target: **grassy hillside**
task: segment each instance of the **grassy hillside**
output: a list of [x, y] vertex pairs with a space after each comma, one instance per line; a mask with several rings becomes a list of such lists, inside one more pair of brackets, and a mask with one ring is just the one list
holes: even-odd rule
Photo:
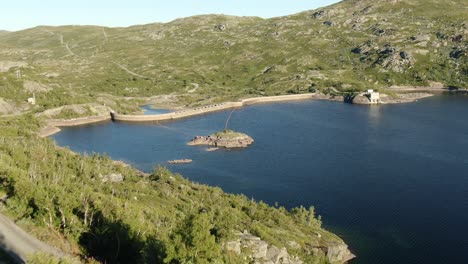
[[2, 90], [1, 97], [18, 101], [24, 100], [29, 93], [22, 90], [22, 81], [32, 80], [50, 88], [48, 92], [40, 92], [38, 103], [47, 108], [76, 102], [89, 102], [108, 95], [134, 97], [175, 94], [182, 104], [207, 104], [212, 102], [243, 97], [305, 92], [317, 89], [327, 91], [332, 87], [340, 90], [388, 87], [392, 85], [427, 85], [432, 81], [441, 82], [447, 86], [466, 87], [468, 81], [467, 54], [468, 26], [466, 20], [466, 3], [461, 0], [452, 1], [416, 0], [387, 1], [347, 0], [329, 7], [288, 16], [268, 19], [214, 15], [189, 17], [164, 24], [153, 24], [123, 28], [110, 28], [87, 26], [41, 27], [3, 34], [0, 38], [0, 50], [2, 61], [23, 63], [23, 80], [15, 80], [16, 67], [5, 68], [0, 77]]
[[[318, 90], [324, 92], [379, 88], [395, 85], [427, 85], [436, 80], [448, 86], [468, 87], [467, 49], [468, 30], [465, 1], [401, 0], [382, 1], [348, 0], [329, 7], [288, 16], [268, 19], [214, 15], [180, 19], [164, 24], [154, 24], [122, 28], [86, 26], [39, 27], [17, 32], [0, 32], [0, 114], [31, 111], [22, 116], [0, 116], [0, 212], [7, 214], [35, 235], [89, 262], [127, 263], [132, 262], [201, 263], [215, 262], [240, 263], [248, 253], [240, 256], [227, 252], [222, 245], [235, 238], [234, 233], [245, 230], [278, 247], [286, 246], [290, 254], [299, 256], [305, 263], [327, 263], [326, 254], [328, 247], [344, 245], [340, 238], [322, 229], [313, 209], [297, 208], [290, 211], [249, 200], [242, 196], [225, 194], [220, 189], [190, 182], [161, 168], [150, 175], [142, 175], [136, 170], [114, 162], [104, 155], [80, 156], [55, 146], [51, 140], [38, 138], [36, 134], [43, 121], [36, 113], [71, 104], [55, 117], [73, 117], [79, 113], [96, 114], [97, 105], [105, 105], [121, 112], [131, 112], [148, 97], [160, 98], [177, 105], [198, 105], [255, 96], [301, 93]], [[24, 101], [34, 93], [37, 99], [37, 106], [27, 106]]]
[[162, 168], [157, 168], [151, 175], [143, 175], [138, 171], [100, 155], [82, 156], [65, 149], [57, 148], [51, 139], [39, 139], [36, 134], [40, 124], [32, 114], [17, 118], [0, 118], [0, 213], [6, 214], [39, 238], [69, 253], [80, 256], [84, 262], [121, 263], [244, 263], [250, 254], [248, 250], [239, 255], [225, 249], [223, 245], [230, 241], [236, 241], [236, 233], [246, 231], [279, 248], [286, 247], [292, 256], [298, 256], [307, 263], [327, 263], [326, 252], [328, 247], [344, 245], [341, 239], [321, 228], [321, 220], [315, 216], [314, 209], [298, 208], [289, 211], [282, 207], [271, 207], [261, 202], [256, 202], [241, 195], [226, 194], [221, 189], [190, 182]]

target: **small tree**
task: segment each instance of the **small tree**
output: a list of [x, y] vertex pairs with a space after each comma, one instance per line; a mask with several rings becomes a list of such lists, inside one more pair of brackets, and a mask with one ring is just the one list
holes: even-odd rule
[[174, 234], [170, 238], [170, 246], [167, 251], [167, 256], [165, 260], [166, 263], [171, 263], [175, 261], [177, 263], [191, 263], [195, 264], [200, 263], [216, 263], [221, 262], [220, 253], [221, 255], [221, 248], [216, 243], [215, 236], [210, 233], [213, 226], [207, 213], [199, 213], [188, 216], [181, 226], [175, 230]]

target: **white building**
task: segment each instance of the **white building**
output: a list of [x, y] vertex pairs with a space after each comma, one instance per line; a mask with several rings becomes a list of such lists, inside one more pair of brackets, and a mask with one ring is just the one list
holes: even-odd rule
[[366, 96], [367, 96], [371, 104], [376, 104], [381, 103], [380, 94], [379, 92], [375, 92], [373, 89], [369, 89], [367, 92]]
[[27, 99], [27, 102], [32, 105], [35, 105], [36, 104], [36, 100], [35, 95], [33, 92], [33, 97]]

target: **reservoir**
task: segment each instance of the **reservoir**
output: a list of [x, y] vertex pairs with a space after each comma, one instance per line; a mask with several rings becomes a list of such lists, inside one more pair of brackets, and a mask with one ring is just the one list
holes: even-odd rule
[[[157, 165], [163, 165], [191, 180], [223, 188], [227, 192], [242, 193], [249, 197], [289, 208], [300, 205], [315, 206], [317, 213], [322, 216], [324, 227], [342, 237], [357, 257], [352, 263], [376, 264], [413, 263], [467, 263], [468, 235], [468, 95], [444, 95], [425, 99], [411, 104], [363, 106], [316, 100], [250, 106], [234, 110], [228, 128], [251, 135], [256, 142], [247, 149], [207, 152], [205, 147], [190, 147], [185, 143], [197, 135], [207, 135], [223, 129], [230, 110], [172, 122], [136, 123], [108, 122], [64, 129], [53, 137], [57, 143], [80, 153], [106, 153], [114, 159], [125, 161], [146, 172], [151, 172]], [[166, 161], [185, 158], [194, 160], [192, 164], [170, 165]]]

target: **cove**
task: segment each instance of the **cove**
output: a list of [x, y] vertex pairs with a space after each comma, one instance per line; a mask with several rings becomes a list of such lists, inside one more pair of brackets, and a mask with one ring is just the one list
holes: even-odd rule
[[[227, 192], [242, 193], [257, 200], [289, 207], [314, 205], [318, 214], [322, 215], [325, 227], [343, 238], [357, 257], [352, 263], [465, 263], [464, 249], [468, 248], [468, 118], [468, 95], [443, 95], [408, 104], [373, 106], [360, 106], [317, 100], [249, 106], [235, 111], [228, 127], [252, 136], [256, 142], [247, 149], [206, 152], [206, 147], [191, 147], [184, 144], [196, 135], [208, 135], [223, 128], [230, 111], [220, 112], [167, 123], [148, 123], [140, 124], [109, 122], [64, 129], [53, 137], [57, 144], [81, 153], [106, 153], [114, 159], [125, 161], [148, 173], [157, 165], [163, 165], [194, 181], [220, 187]], [[165, 161], [182, 158], [194, 159], [192, 164], [170, 165]]]

